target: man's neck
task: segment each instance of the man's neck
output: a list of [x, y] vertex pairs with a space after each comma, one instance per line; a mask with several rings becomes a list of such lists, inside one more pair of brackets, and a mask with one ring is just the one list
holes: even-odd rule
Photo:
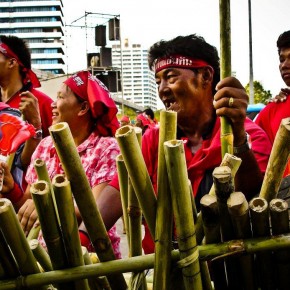
[[22, 89], [23, 85], [22, 81], [20, 80], [13, 80], [5, 83], [1, 84], [1, 100], [2, 102], [6, 102], [11, 98], [18, 92]]

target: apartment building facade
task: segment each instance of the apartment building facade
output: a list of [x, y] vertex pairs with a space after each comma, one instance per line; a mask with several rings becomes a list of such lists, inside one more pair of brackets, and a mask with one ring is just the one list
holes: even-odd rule
[[0, 0], [0, 34], [10, 35], [14, 35], [25, 40], [28, 44], [31, 50], [32, 68], [37, 71], [49, 74], [60, 75], [65, 73], [65, 54], [63, 36], [64, 38], [64, 24], [63, 5], [62, 0], [40, 0], [36, 1], [30, 0], [19, 0], [15, 1], [11, 0]]

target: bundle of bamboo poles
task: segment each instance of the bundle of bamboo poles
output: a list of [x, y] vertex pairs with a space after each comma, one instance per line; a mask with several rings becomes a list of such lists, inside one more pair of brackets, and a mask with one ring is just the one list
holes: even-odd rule
[[[160, 124], [157, 197], [156, 197], [141, 151], [141, 134], [132, 127], [126, 126], [119, 129], [116, 135], [121, 151], [117, 161], [124, 215], [128, 230], [129, 259], [115, 261], [111, 253], [110, 243], [101, 218], [96, 207], [67, 124], [61, 123], [51, 128], [51, 133], [66, 174], [56, 176], [50, 181], [43, 163], [39, 159], [35, 163], [39, 180], [31, 186], [31, 192], [38, 212], [42, 235], [46, 245], [47, 251], [34, 239], [28, 241], [25, 237], [10, 202], [5, 199], [0, 199], [0, 289], [54, 289], [157, 289], [273, 289], [269, 285], [278, 289], [287, 289], [288, 285], [290, 259], [288, 252], [290, 244], [288, 208], [286, 202], [276, 197], [290, 151], [289, 144], [290, 133], [289, 120], [283, 120], [276, 137], [260, 195], [247, 203], [243, 193], [235, 191], [233, 180], [240, 163], [239, 159], [226, 154], [220, 166], [213, 171], [214, 187], [201, 201], [201, 212], [197, 214], [188, 179], [182, 141], [176, 140], [176, 112], [162, 111]], [[74, 196], [88, 230], [99, 260], [97, 264], [92, 263], [80, 245], [72, 195]], [[147, 222], [156, 246], [155, 254], [143, 256], [141, 245], [141, 216]], [[173, 228], [177, 238], [179, 250], [173, 251], [172, 240]], [[149, 281], [145, 274], [147, 269], [154, 269], [153, 279]], [[122, 273], [131, 272], [130, 279], [126, 281]], [[197, 238], [198, 228], [202, 228], [201, 237]], [[268, 193], [267, 186], [276, 191]]]

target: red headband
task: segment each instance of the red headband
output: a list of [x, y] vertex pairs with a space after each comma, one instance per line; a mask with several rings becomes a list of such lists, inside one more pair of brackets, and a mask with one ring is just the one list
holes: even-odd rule
[[96, 124], [98, 132], [103, 136], [114, 136], [115, 132], [119, 127], [119, 123], [116, 115], [118, 110], [114, 101], [111, 97], [109, 92], [105, 85], [88, 71], [82, 71], [73, 75], [64, 82], [75, 94], [84, 100], [88, 101], [93, 117], [97, 120]]
[[5, 57], [10, 58], [15, 58], [21, 68], [21, 70], [25, 75], [23, 82], [25, 86], [30, 80], [34, 88], [37, 88], [41, 86], [41, 85], [36, 75], [32, 70], [25, 67], [18, 57], [7, 45], [2, 42], [0, 42], [0, 53], [2, 53]]
[[210, 66], [208, 63], [202, 60], [193, 58], [186, 56], [177, 55], [173, 55], [167, 57], [156, 59], [154, 67], [155, 71], [155, 73], [157, 73], [162, 70], [171, 67], [188, 68], [198, 68], [203, 67]]

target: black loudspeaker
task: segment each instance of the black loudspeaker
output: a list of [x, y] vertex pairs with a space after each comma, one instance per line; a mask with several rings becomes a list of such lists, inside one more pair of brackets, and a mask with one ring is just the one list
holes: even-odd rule
[[110, 48], [105, 47], [101, 47], [100, 50], [100, 66], [103, 67], [111, 67], [112, 65], [112, 49]]
[[98, 46], [106, 46], [106, 26], [104, 25], [99, 25], [95, 27], [95, 45]]
[[109, 71], [106, 73], [100, 72], [96, 74], [96, 77], [108, 88], [110, 92], [116, 92], [121, 91], [121, 86], [120, 71]]
[[117, 18], [113, 18], [109, 20], [109, 40], [120, 40], [120, 20]]
[[88, 53], [87, 56], [87, 67], [100, 67], [100, 53]]

